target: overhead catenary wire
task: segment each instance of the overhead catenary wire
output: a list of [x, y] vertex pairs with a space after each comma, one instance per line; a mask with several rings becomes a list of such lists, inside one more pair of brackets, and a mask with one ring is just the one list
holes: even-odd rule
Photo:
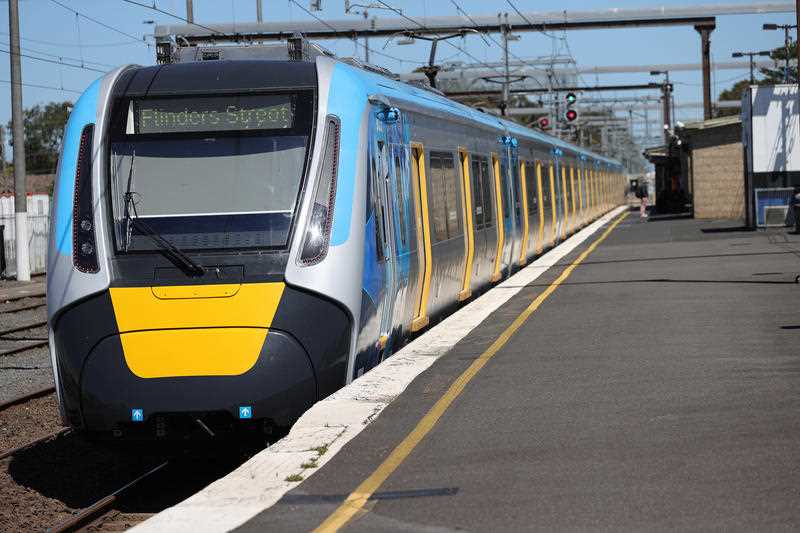
[[[32, 56], [28, 54], [20, 53], [19, 56], [23, 58], [35, 60], [48, 63], [61, 65], [79, 69], [81, 69], [105, 74], [107, 72], [104, 70], [94, 68], [83, 65], [79, 65], [68, 63], [62, 61]], [[11, 51], [6, 49], [0, 48], [0, 52], [5, 53], [11, 55]]]
[[58, 0], [49, 0], [53, 3], [73, 13], [77, 16], [82, 17], [87, 20], [99, 25], [111, 31], [113, 31], [145, 45], [149, 48], [150, 44], [145, 41], [143, 37], [138, 37], [132, 34], [126, 32], [76, 10]]
[[[44, 45], [58, 47], [78, 47], [79, 45], [72, 43], [50, 41], [37, 39], [21, 36], [20, 40]], [[140, 40], [135, 41], [125, 40], [127, 41], [103, 43], [84, 43], [82, 47], [90, 47], [105, 48], [130, 45], [135, 44], [141, 44]], [[8, 32], [0, 32], [0, 36], [9, 36]]]
[[[470, 22], [476, 26], [479, 24], [464, 10], [461, 7], [455, 0], [450, 0], [451, 4], [455, 7], [457, 11], [463, 14]], [[541, 69], [529, 63], [524, 59], [509, 51], [509, 54], [515, 59], [531, 69], [545, 71]], [[499, 47], [503, 50], [503, 45], [490, 34], [487, 33], [486, 36]], [[544, 87], [542, 84], [537, 78], [532, 78], [540, 87]], [[478, 33], [483, 37], [484, 34]]]
[[[307, 14], [331, 30], [335, 31], [335, 28], [328, 23], [323, 18], [319, 17], [295, 0], [289, 0], [290, 4], [295, 5]], [[427, 63], [413, 60], [404, 59], [381, 52], [374, 49], [370, 49], [370, 52], [383, 57], [394, 60], [394, 61], [405, 62], [422, 65]], [[366, 45], [362, 44], [356, 38], [355, 45], [366, 49]]]
[[[45, 89], [49, 89], [66, 92], [78, 94], [82, 94], [82, 91], [60, 87], [48, 85], [28, 83], [29, 82], [24, 82], [19, 85], [24, 87], [28, 87]], [[11, 84], [11, 80], [0, 79], [0, 83]]]
[[[63, 60], [76, 61], [80, 62], [81, 59], [60, 54], [56, 54], [26, 47], [20, 47], [21, 50], [32, 54], [37, 54], [49, 57]], [[85, 64], [103, 67], [113, 68], [115, 65], [93, 61], [85, 60], [82, 62]], [[9, 43], [5, 42], [0, 42], [1, 45], [9, 46]]]
[[[487, 64], [486, 62], [482, 61], [475, 56], [464, 49], [448, 40], [443, 40], [444, 43], [458, 50], [476, 62], [486, 67], [500, 75], [504, 75], [505, 74]], [[377, 1], [385, 7], [385, 8], [394, 12], [400, 16], [427, 31], [431, 31], [427, 26], [406, 15], [400, 10], [390, 5], [382, 0]]]
[[138, 2], [134, 0], [122, 0], [123, 2], [160, 13], [175, 19], [186, 23], [209, 31], [216, 34], [223, 35], [225, 33], [196, 22], [190, 21], [186, 18], [158, 7], [154, 1], [152, 6], [150, 5]]

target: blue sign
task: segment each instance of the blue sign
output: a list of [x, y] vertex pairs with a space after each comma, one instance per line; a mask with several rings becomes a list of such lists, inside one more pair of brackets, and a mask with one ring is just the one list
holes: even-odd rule
[[239, 418], [242, 419], [251, 419], [252, 417], [252, 406], [240, 406], [239, 409]]
[[131, 410], [131, 420], [134, 422], [143, 422], [144, 418], [143, 409], [136, 409], [136, 408]]

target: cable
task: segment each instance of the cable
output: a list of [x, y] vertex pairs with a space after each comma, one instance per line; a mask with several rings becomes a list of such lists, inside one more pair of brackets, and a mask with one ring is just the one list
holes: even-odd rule
[[[19, 56], [25, 58], [54, 64], [58, 64], [64, 66], [81, 69], [105, 74], [107, 72], [104, 70], [96, 69], [91, 67], [76, 65], [60, 61], [50, 59], [42, 58], [20, 53]], [[0, 48], [0, 52], [5, 53], [11, 55], [10, 50]]]
[[[461, 7], [455, 0], [450, 0], [454, 7], [466, 17], [473, 25], [478, 26], [477, 22], [466, 12]], [[535, 66], [530, 64], [524, 59], [509, 51], [509, 54], [524, 65], [534, 70], [545, 72], [545, 69], [541, 69]], [[490, 34], [488, 33], [485, 35], [501, 49], [503, 49], [503, 45]], [[535, 76], [533, 79], [540, 87], [544, 88], [544, 86]], [[483, 36], [482, 32], [480, 35]]]
[[[79, 45], [72, 43], [55, 42], [51, 41], [41, 40], [20, 36], [21, 41], [26, 41], [34, 43], [57, 47], [78, 47]], [[84, 47], [95, 47], [104, 48], [137, 44], [141, 43], [141, 41], [131, 42], [133, 41], [126, 41], [122, 42], [103, 43], [85, 44], [81, 45]], [[0, 32], [0, 35], [8, 37], [10, 35], [6, 32]]]
[[[65, 60], [78, 61], [82, 61], [82, 60], [78, 58], [56, 54], [51, 53], [38, 50], [32, 49], [28, 47], [20, 47], [21, 50], [26, 51], [30, 53], [38, 54], [54, 58]], [[99, 62], [89, 61], [83, 61], [85, 64], [114, 68], [116, 65], [107, 64]], [[2, 44], [10, 47], [10, 44], [6, 42], [1, 43]]]
[[82, 13], [64, 4], [57, 0], [49, 0], [53, 3], [75, 14], [103, 27], [110, 30], [130, 38], [135, 41], [139, 42], [149, 47], [150, 45], [144, 41], [144, 38], [140, 38], [131, 34], [109, 25]]
[[[334, 32], [337, 30], [323, 19], [317, 16], [295, 0], [289, 0], [290, 3], [295, 5], [307, 14]], [[386, 57], [386, 58], [401, 62], [405, 62], [422, 65], [426, 64], [428, 63], [412, 60], [404, 59], [384, 53], [378, 51], [374, 49], [370, 49], [370, 52], [380, 56]], [[362, 44], [356, 38], [355, 45], [366, 49], [366, 45]]]
[[[460, 51], [469, 57], [474, 61], [496, 72], [500, 75], [504, 76], [505, 74], [492, 67], [457, 45], [448, 40], [444, 40], [443, 42]], [[400, 10], [388, 4], [382, 0], [377, 1], [389, 10], [394, 12], [404, 18], [417, 25], [421, 28], [427, 31], [432, 31], [424, 25], [406, 15]]]
[[[34, 84], [30, 83], [23, 82], [18, 85], [29, 87], [55, 90], [73, 93], [78, 94], [82, 94], [82, 91], [47, 85]], [[0, 79], [0, 83], [3, 83], [11, 85], [11, 80]]]
[[176, 14], [157, 7], [154, 1], [153, 5], [143, 4], [134, 0], [121, 0], [124, 2], [143, 8], [155, 11], [194, 26], [199, 27], [220, 35], [224, 35], [224, 32], [219, 31], [204, 25], [194, 22], [189, 22], [187, 19]]

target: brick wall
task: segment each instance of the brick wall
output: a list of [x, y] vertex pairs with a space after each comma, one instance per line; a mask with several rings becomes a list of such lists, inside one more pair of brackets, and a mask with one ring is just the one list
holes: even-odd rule
[[691, 159], [693, 184], [694, 217], [701, 219], [744, 219], [744, 174], [742, 145], [739, 135], [726, 128], [716, 128], [702, 133], [702, 138], [692, 139], [692, 150]]

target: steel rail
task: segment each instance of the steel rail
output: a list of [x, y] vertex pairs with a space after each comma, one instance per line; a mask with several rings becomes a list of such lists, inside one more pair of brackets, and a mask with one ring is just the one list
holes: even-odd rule
[[62, 533], [73, 530], [86, 522], [102, 511], [106, 510], [118, 499], [120, 494], [159, 471], [168, 465], [169, 461], [164, 462], [146, 472], [109, 495], [99, 500], [90, 506], [85, 508], [61, 523], [48, 530], [51, 533]]
[[37, 398], [55, 392], [55, 386], [48, 386], [16, 397], [1, 403], [0, 404], [0, 412], [6, 409], [9, 407], [23, 403], [29, 400]]
[[47, 325], [47, 321], [40, 321], [42, 322], [37, 322], [23, 326], [20, 326], [0, 331], [0, 338], [10, 334], [31, 329], [33, 329]]
[[60, 429], [48, 434], [11, 449], [4, 452], [0, 453], [0, 460], [1, 460], [14, 455], [23, 450], [31, 447], [41, 442], [43, 442], [59, 436], [68, 434], [72, 431], [71, 428], [60, 428]]

